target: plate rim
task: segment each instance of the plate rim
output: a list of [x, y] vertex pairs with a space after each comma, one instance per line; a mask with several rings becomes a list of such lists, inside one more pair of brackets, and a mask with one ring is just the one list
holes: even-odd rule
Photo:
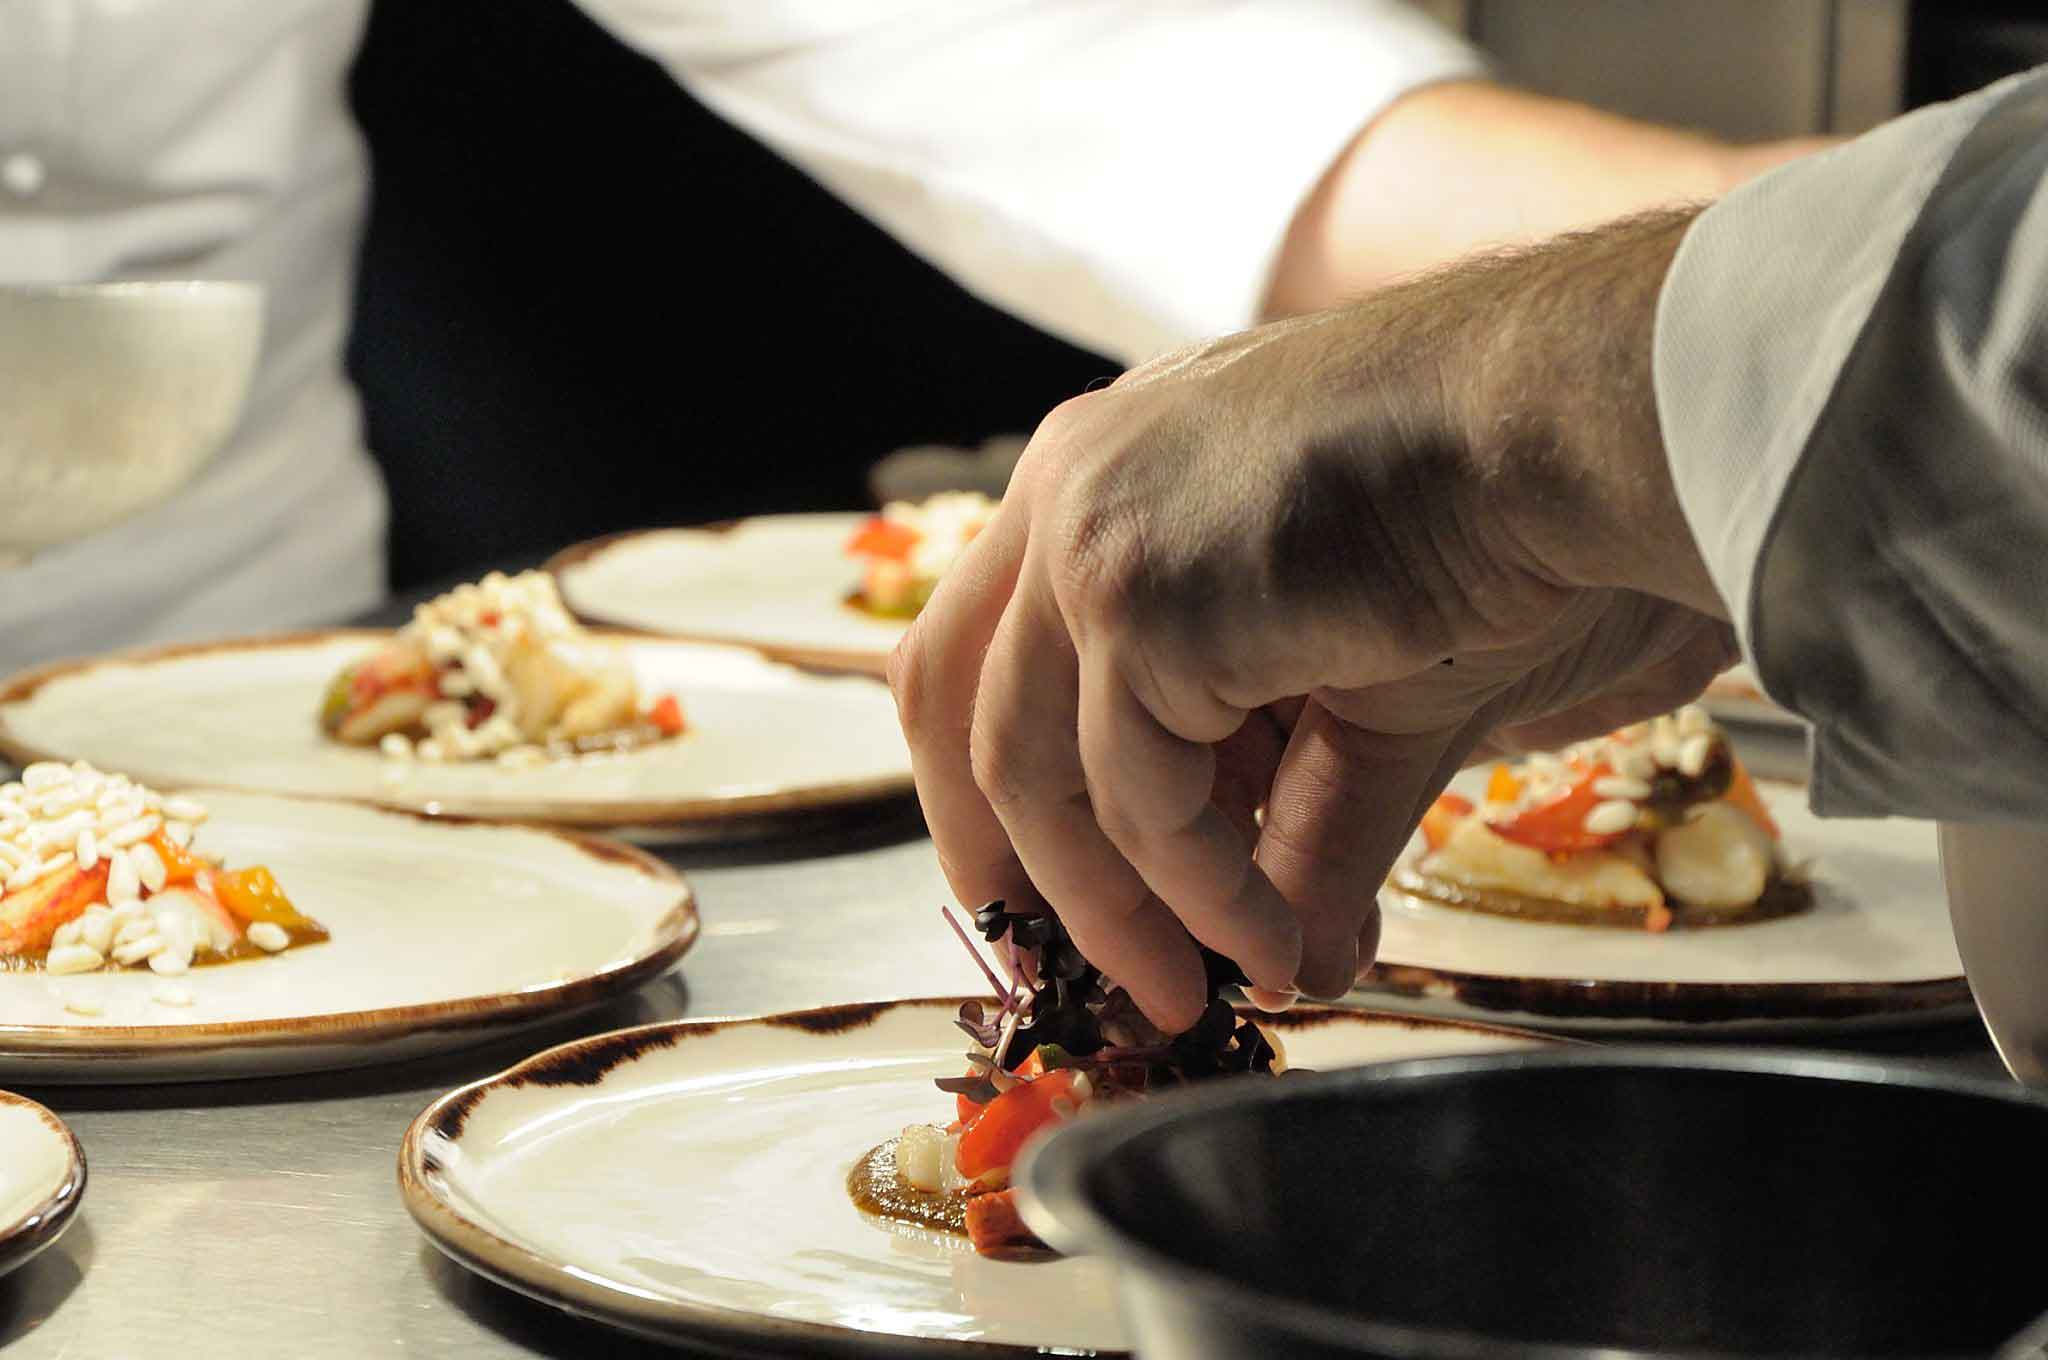
[[[569, 828], [517, 824], [378, 807], [377, 815], [408, 817], [427, 826], [454, 829], [470, 827], [545, 836], [564, 841], [588, 858], [624, 864], [675, 890], [675, 896], [655, 923], [655, 946], [632, 959], [573, 979], [521, 990], [404, 1005], [257, 1020], [213, 1021], [179, 1025], [27, 1025], [0, 1022], [0, 1058], [30, 1062], [42, 1060], [149, 1061], [198, 1057], [226, 1050], [289, 1050], [334, 1041], [373, 1047], [424, 1031], [461, 1032], [570, 1012], [633, 990], [667, 971], [695, 944], [703, 929], [694, 887], [680, 871], [650, 853], [615, 839]], [[361, 805], [341, 800], [258, 793], [250, 795], [304, 805]]]
[[61, 1139], [68, 1160], [67, 1173], [59, 1188], [11, 1224], [0, 1224], [0, 1276], [14, 1271], [55, 1243], [70, 1226], [83, 1200], [88, 1178], [88, 1167], [84, 1149], [69, 1125], [40, 1102], [7, 1090], [0, 1090], [0, 1105], [11, 1105], [27, 1110]]
[[579, 606], [571, 597], [564, 574], [634, 540], [676, 534], [719, 537], [750, 524], [779, 520], [834, 516], [859, 517], [861, 511], [818, 511], [733, 517], [696, 524], [652, 526], [616, 531], [570, 544], [551, 555], [540, 568], [556, 577], [565, 606], [585, 626], [612, 629], [629, 634], [747, 648], [780, 662], [837, 673], [851, 673], [884, 676], [890, 651], [824, 647], [696, 632], [644, 628]]
[[[441, 800], [383, 794], [292, 791], [213, 781], [148, 781], [166, 789], [211, 788], [237, 793], [349, 803], [395, 811], [541, 828], [575, 827], [594, 830], [663, 825], [705, 826], [792, 813], [852, 808], [909, 796], [915, 785], [907, 767], [901, 775], [827, 781], [803, 787], [717, 797], [673, 798], [611, 803], [507, 804], [502, 811], [466, 803], [444, 814]], [[396, 629], [343, 627], [294, 631], [131, 648], [44, 663], [0, 679], [0, 758], [21, 766], [40, 761], [68, 761], [71, 757], [36, 746], [20, 736], [9, 722], [8, 708], [31, 700], [44, 686], [106, 666], [144, 666], [222, 652], [311, 648], [342, 640], [390, 638]], [[812, 666], [728, 640], [686, 638], [606, 626], [590, 630], [595, 638], [629, 645], [678, 643], [735, 652], [836, 680], [848, 678], [850, 672]]]
[[[443, 1169], [428, 1140], [457, 1141], [469, 1113], [493, 1089], [540, 1085], [597, 1086], [609, 1072], [655, 1047], [670, 1048], [685, 1040], [740, 1027], [790, 1028], [828, 1036], [869, 1024], [885, 1012], [907, 1007], [951, 1008], [986, 996], [940, 995], [840, 1003], [780, 1012], [660, 1021], [567, 1040], [445, 1093], [431, 1102], [408, 1126], [399, 1146], [396, 1169], [401, 1198], [417, 1226], [434, 1246], [459, 1264], [532, 1299], [605, 1325], [660, 1339], [709, 1340], [753, 1356], [783, 1354], [776, 1346], [801, 1345], [810, 1353], [855, 1357], [901, 1356], [908, 1353], [976, 1360], [1045, 1355], [1041, 1346], [863, 1331], [715, 1305], [658, 1301], [592, 1274], [581, 1274], [469, 1219], [430, 1186]], [[1451, 1029], [1536, 1041], [1545, 1046], [1596, 1046], [1585, 1040], [1486, 1022], [1406, 1015], [1346, 1004], [1307, 1003], [1273, 1017], [1284, 1028], [1290, 1015], [1313, 1020], [1357, 1016], [1423, 1029]], [[1076, 1350], [1074, 1355], [1125, 1356], [1128, 1350]]]

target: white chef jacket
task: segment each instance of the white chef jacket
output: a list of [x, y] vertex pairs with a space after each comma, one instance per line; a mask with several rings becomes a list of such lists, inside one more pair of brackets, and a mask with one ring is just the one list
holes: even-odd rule
[[[1407, 89], [1481, 69], [1471, 50], [1394, 0], [580, 0], [610, 30], [661, 62], [701, 100], [801, 166], [971, 289], [1061, 335], [1127, 359], [1251, 321], [1295, 207], [1360, 128]], [[269, 290], [265, 348], [245, 417], [228, 447], [164, 506], [0, 573], [0, 670], [107, 646], [281, 628], [336, 619], [381, 597], [385, 502], [342, 361], [367, 169], [344, 89], [368, 0], [0, 0], [0, 283], [152, 278], [253, 278]]]
[[1824, 814], [1896, 813], [1952, 819], [2041, 816], [2048, 812], [2048, 67], [1921, 111], [1831, 152], [1786, 166], [1711, 206], [1689, 229], [1661, 293], [1653, 364], [1659, 413], [1681, 504], [1766, 691], [1811, 721], [1812, 804]]

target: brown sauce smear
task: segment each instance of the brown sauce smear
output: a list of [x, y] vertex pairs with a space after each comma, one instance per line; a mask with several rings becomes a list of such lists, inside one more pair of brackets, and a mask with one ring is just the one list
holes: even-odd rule
[[[251, 943], [245, 936], [224, 952], [205, 949], [195, 951], [192, 961], [193, 968], [222, 965], [250, 959], [271, 957], [270, 953]], [[0, 974], [46, 971], [46, 951], [31, 954], [0, 956]], [[329, 931], [315, 922], [304, 926], [286, 927], [290, 949], [326, 942], [331, 938]], [[93, 971], [104, 972], [148, 971], [146, 961], [132, 966], [116, 965]]]
[[876, 1217], [965, 1237], [965, 1197], [921, 1190], [910, 1185], [902, 1176], [896, 1164], [897, 1139], [891, 1139], [866, 1153], [849, 1172], [846, 1183], [849, 1195], [859, 1209]]
[[[1406, 866], [1397, 869], [1390, 881], [1397, 890], [1443, 906], [1532, 921], [1625, 929], [1644, 930], [1647, 913], [1641, 908], [1580, 905], [1503, 890], [1474, 888], [1422, 874]], [[1813, 894], [1809, 884], [1774, 875], [1756, 905], [1740, 908], [1710, 908], [1691, 906], [1675, 899], [1667, 901], [1674, 917], [1673, 929], [1742, 925], [1795, 914], [1812, 906]]]

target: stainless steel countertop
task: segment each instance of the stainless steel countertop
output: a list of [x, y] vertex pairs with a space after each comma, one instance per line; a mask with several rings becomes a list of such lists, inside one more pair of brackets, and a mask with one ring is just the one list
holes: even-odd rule
[[[437, 1095], [568, 1037], [665, 1018], [759, 1013], [844, 1001], [975, 990], [973, 967], [934, 917], [947, 892], [913, 807], [898, 805], [846, 825], [756, 847], [673, 851], [669, 856], [697, 886], [706, 934], [678, 967], [633, 997], [564, 1023], [464, 1053], [352, 1073], [186, 1086], [27, 1089], [68, 1121], [86, 1149], [90, 1181], [81, 1214], [59, 1244], [0, 1283], [0, 1347], [10, 1360], [142, 1355], [356, 1357], [401, 1354], [465, 1357], [676, 1354], [532, 1303], [445, 1260], [414, 1227], [398, 1196], [394, 1164], [403, 1129]], [[2001, 1072], [1980, 1027], [1972, 1024], [1844, 1039], [1825, 1046], [1907, 1057], [1988, 1075]]]

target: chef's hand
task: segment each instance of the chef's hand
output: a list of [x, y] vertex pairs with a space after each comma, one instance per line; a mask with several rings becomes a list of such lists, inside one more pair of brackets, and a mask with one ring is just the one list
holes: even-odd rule
[[1731, 632], [1670, 489], [1649, 385], [1654, 299], [1687, 216], [1673, 213], [1423, 278], [1342, 309], [1265, 327], [1163, 358], [1052, 412], [1033, 437], [996, 518], [953, 569], [891, 660], [890, 675], [938, 856], [959, 901], [1045, 902], [1059, 913], [1083, 952], [1170, 1032], [1193, 1023], [1205, 1000], [1196, 940], [1238, 960], [1264, 1004], [1346, 990], [1377, 942], [1376, 889], [1419, 818], [1455, 770], [1477, 754], [1588, 736], [1686, 701], [1733, 657]]

